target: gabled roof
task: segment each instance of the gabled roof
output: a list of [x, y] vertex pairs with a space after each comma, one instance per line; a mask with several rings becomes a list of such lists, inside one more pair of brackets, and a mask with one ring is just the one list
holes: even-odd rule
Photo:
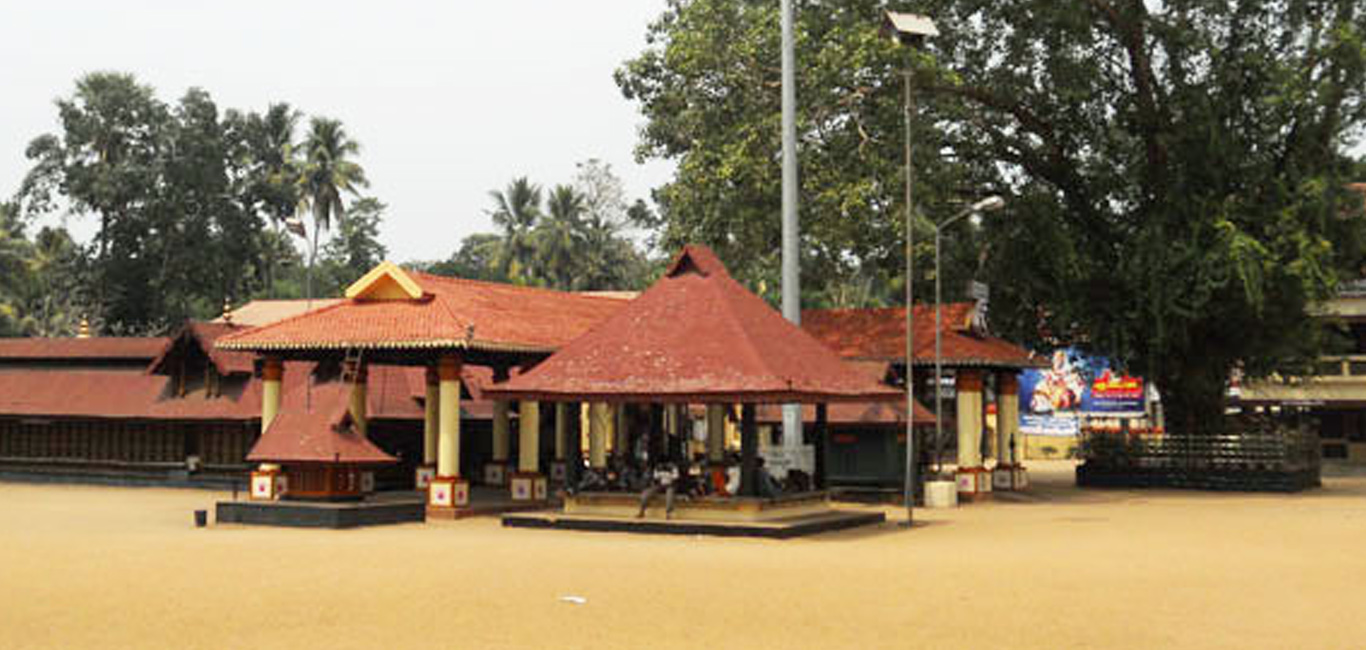
[[[808, 310], [802, 312], [802, 327], [844, 359], [905, 362], [905, 307], [887, 308]], [[1042, 366], [1043, 361], [1034, 357], [1028, 350], [993, 336], [981, 336], [971, 332], [969, 326], [974, 307], [972, 303], [951, 303], [943, 306], [943, 321], [942, 344], [944, 365], [952, 367], [976, 367], [1021, 368]], [[916, 305], [914, 314], [915, 346], [915, 365], [932, 365], [935, 358], [935, 309], [928, 305]]]
[[149, 372], [163, 374], [167, 372], [166, 365], [179, 344], [194, 346], [215, 366], [219, 374], [250, 373], [254, 370], [254, 355], [247, 352], [238, 352], [215, 349], [214, 343], [218, 338], [247, 328], [226, 323], [216, 322], [212, 323], [189, 321], [168, 340], [166, 344], [149, 366]]
[[165, 337], [100, 337], [96, 338], [0, 338], [0, 361], [101, 360], [150, 361], [161, 352], [169, 340]]
[[663, 278], [609, 319], [580, 336], [528, 372], [484, 391], [505, 398], [565, 400], [584, 399], [608, 401], [766, 403], [895, 399], [897, 393], [849, 369], [833, 353], [734, 280], [709, 248], [689, 245], [676, 257]]
[[418, 299], [351, 299], [247, 331], [223, 337], [217, 344], [221, 349], [258, 351], [370, 349], [473, 349], [500, 352], [550, 353], [616, 312], [626, 303], [619, 299], [447, 277], [404, 271], [403, 275], [417, 284], [423, 292]]
[[251, 462], [308, 462], [354, 464], [380, 464], [397, 462], [396, 458], [382, 451], [358, 432], [347, 408], [347, 385], [333, 384], [315, 388], [311, 408], [282, 409], [246, 457]]

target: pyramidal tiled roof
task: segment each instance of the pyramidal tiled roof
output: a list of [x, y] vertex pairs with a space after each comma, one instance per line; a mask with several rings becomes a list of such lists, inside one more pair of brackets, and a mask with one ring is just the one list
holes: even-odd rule
[[630, 401], [816, 402], [896, 399], [897, 393], [845, 365], [832, 351], [791, 323], [733, 279], [709, 248], [689, 245], [677, 257], [659, 281], [609, 319], [572, 341], [533, 369], [484, 392], [506, 398]]

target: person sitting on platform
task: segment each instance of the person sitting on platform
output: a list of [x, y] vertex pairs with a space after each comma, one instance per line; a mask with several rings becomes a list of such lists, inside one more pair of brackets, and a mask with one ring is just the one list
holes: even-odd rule
[[766, 470], [763, 457], [759, 455], [756, 459], [755, 478], [757, 495], [764, 498], [775, 498], [781, 495], [783, 490], [781, 484]]
[[643, 518], [648, 507], [650, 500], [662, 490], [665, 492], [665, 518], [670, 519], [673, 511], [677, 484], [681, 475], [676, 466], [671, 463], [666, 462], [660, 464], [654, 469], [652, 482], [642, 493], [637, 518]]

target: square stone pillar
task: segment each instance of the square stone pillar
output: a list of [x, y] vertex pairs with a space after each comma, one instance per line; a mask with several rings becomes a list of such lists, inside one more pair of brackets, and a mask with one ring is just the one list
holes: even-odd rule
[[437, 475], [431, 482], [428, 491], [428, 513], [450, 515], [469, 506], [469, 482], [460, 475], [460, 382], [461, 360], [457, 356], [448, 355], [441, 358], [437, 367], [439, 379], [439, 433]]
[[571, 410], [568, 403], [558, 402], [554, 404], [554, 457], [550, 469], [550, 477], [552, 481], [563, 483], [566, 479], [567, 450], [570, 443], [569, 438], [570, 424], [569, 415]]
[[991, 493], [991, 475], [983, 466], [981, 454], [981, 437], [983, 429], [983, 376], [980, 371], [959, 369], [956, 379], [958, 443], [958, 467], [956, 475], [959, 495], [968, 499], [983, 498]]
[[607, 467], [607, 457], [606, 442], [613, 430], [613, 417], [610, 405], [603, 403], [593, 403], [589, 407], [589, 458], [590, 468], [601, 469]]
[[510, 450], [510, 402], [503, 400], [496, 400], [493, 405], [492, 436], [492, 460], [485, 465], [483, 478], [486, 485], [497, 486], [507, 485]]
[[261, 374], [262, 382], [262, 407], [261, 432], [264, 434], [280, 411], [282, 390], [281, 390], [284, 367], [282, 359], [274, 356], [268, 356], [263, 359]]
[[548, 489], [546, 477], [539, 472], [540, 414], [539, 402], [524, 400], [519, 403], [519, 454], [517, 472], [513, 473], [510, 480], [511, 496], [514, 501], [541, 501], [547, 498]]
[[440, 386], [437, 367], [433, 365], [426, 368], [426, 378], [424, 412], [423, 461], [416, 469], [415, 486], [417, 490], [426, 490], [436, 475], [439, 440]]

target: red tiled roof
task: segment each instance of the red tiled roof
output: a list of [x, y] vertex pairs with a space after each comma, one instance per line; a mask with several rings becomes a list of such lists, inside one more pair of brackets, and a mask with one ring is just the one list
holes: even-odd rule
[[416, 300], [349, 300], [224, 338], [217, 343], [220, 348], [258, 351], [315, 349], [470, 348], [495, 351], [551, 352], [618, 311], [625, 304], [624, 300], [409, 272], [410, 276], [421, 286], [425, 296]]
[[247, 455], [247, 460], [254, 462], [311, 462], [357, 464], [376, 464], [397, 462], [395, 458], [377, 448], [357, 431], [347, 409], [347, 386], [334, 383], [314, 388], [311, 408], [282, 409]]
[[0, 339], [0, 360], [71, 360], [94, 359], [104, 360], [121, 359], [134, 360], [141, 359], [150, 360], [158, 355], [169, 341], [167, 337], [99, 337], [95, 338], [24, 338]]
[[196, 346], [208, 357], [220, 374], [247, 373], [253, 372], [255, 355], [248, 352], [240, 352], [216, 349], [213, 344], [218, 338], [235, 332], [244, 331], [245, 327], [217, 322], [202, 322], [190, 321], [169, 339], [161, 351], [149, 365], [149, 372], [160, 372], [164, 374], [164, 363], [181, 340]]
[[[260, 379], [239, 376], [238, 380], [223, 380], [221, 396], [206, 397], [201, 389], [182, 397], [176, 395], [175, 378], [168, 376], [147, 374], [139, 370], [0, 370], [0, 416], [52, 417], [200, 421], [259, 421], [262, 396]], [[367, 393], [367, 413], [374, 419], [421, 419], [424, 413], [409, 391], [402, 368], [379, 366], [371, 369]], [[282, 409], [304, 408], [314, 396], [332, 389], [339, 383], [331, 382], [314, 386], [310, 397], [308, 383], [313, 363], [287, 362], [284, 378]]]
[[[905, 308], [890, 308], [809, 310], [802, 313], [802, 327], [842, 357], [848, 359], [905, 361]], [[979, 336], [968, 331], [966, 324], [972, 313], [973, 303], [944, 304], [942, 346], [944, 364], [948, 366], [979, 366], [1013, 368], [1035, 367], [1044, 363], [1026, 350], [1002, 339], [989, 336]], [[916, 305], [914, 316], [915, 365], [933, 364], [935, 356], [935, 311], [932, 306]]]
[[680, 253], [663, 278], [615, 315], [578, 338], [529, 371], [484, 392], [506, 398], [589, 399], [611, 401], [717, 401], [732, 402], [843, 401], [896, 397], [894, 392], [845, 367], [833, 353], [732, 279], [710, 249], [691, 245]]

